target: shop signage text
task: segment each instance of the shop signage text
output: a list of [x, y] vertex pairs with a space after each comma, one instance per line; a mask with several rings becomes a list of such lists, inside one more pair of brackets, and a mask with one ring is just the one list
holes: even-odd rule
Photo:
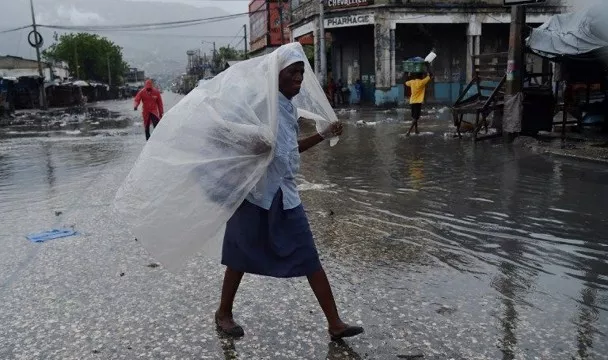
[[352, 7], [363, 6], [372, 5], [374, 1], [372, 0], [327, 0], [326, 5], [329, 8], [341, 8]]
[[362, 15], [349, 15], [336, 17], [325, 19], [325, 28], [329, 28], [346, 27], [354, 26], [369, 25], [374, 24], [374, 14], [364, 14]]

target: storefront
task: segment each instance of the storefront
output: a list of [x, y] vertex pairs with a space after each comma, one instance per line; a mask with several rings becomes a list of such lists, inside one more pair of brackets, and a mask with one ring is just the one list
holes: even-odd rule
[[[327, 0], [324, 21], [328, 41], [328, 75], [336, 81], [341, 78], [351, 89], [351, 103], [359, 102], [381, 106], [405, 103], [406, 93], [404, 87], [405, 75], [402, 70], [402, 62], [414, 56], [424, 57], [434, 48], [439, 57], [432, 65], [436, 78], [429, 90], [428, 101], [450, 103], [456, 99], [462, 88], [472, 76], [473, 63], [470, 56], [490, 51], [503, 51], [507, 44], [510, 18], [506, 8], [487, 5], [476, 1], [474, 6], [467, 4], [453, 4], [451, 11], [431, 5], [411, 7], [387, 1], [345, 0]], [[318, 2], [314, 1], [300, 2], [292, 10], [292, 40], [314, 37], [315, 55], [319, 54], [319, 31]], [[540, 6], [529, 12], [527, 22], [531, 24], [541, 24], [553, 14], [561, 9], [554, 6]], [[362, 90], [361, 98], [356, 97], [355, 86], [357, 80], [361, 80]], [[320, 70], [319, 56], [315, 56], [315, 72]]]
[[[331, 35], [330, 54], [329, 62], [331, 71], [327, 75], [335, 81], [341, 80], [350, 87], [350, 103], [370, 103], [374, 101], [375, 79], [375, 63], [373, 50], [374, 46], [374, 13], [362, 13], [332, 17], [325, 20], [325, 27]], [[361, 84], [361, 93], [356, 92], [355, 85], [359, 80]]]
[[[328, 72], [328, 78], [336, 82], [340, 80], [349, 88], [350, 97], [349, 102], [354, 104], [361, 103], [374, 103], [375, 79], [376, 74], [374, 52], [374, 31], [375, 17], [373, 11], [366, 10], [361, 6], [371, 4], [371, 1], [355, 0], [345, 1], [336, 0], [328, 3], [327, 7], [331, 10], [339, 6], [355, 8], [348, 12], [337, 12], [326, 17], [324, 23], [326, 33]], [[315, 71], [319, 70], [319, 58], [318, 39], [319, 33], [318, 18], [292, 30], [294, 40], [302, 42], [302, 39], [308, 39], [312, 35], [316, 47], [315, 56]], [[356, 85], [358, 81], [361, 85], [359, 94]]]

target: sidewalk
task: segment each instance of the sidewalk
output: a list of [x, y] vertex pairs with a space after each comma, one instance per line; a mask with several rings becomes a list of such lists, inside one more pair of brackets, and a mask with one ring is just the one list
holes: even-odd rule
[[0, 134], [20, 135], [27, 136], [27, 133], [33, 132], [54, 131], [87, 131], [99, 129], [118, 128], [123, 128], [127, 127], [132, 123], [133, 119], [101, 107], [80, 107], [58, 108], [46, 110], [33, 109], [31, 110], [20, 110], [10, 116], [0, 119]]
[[519, 137], [514, 143], [522, 145], [536, 152], [573, 159], [597, 162], [608, 164], [608, 134], [569, 134], [563, 145], [561, 139], [561, 135], [557, 133], [542, 134], [539, 140], [531, 137]]

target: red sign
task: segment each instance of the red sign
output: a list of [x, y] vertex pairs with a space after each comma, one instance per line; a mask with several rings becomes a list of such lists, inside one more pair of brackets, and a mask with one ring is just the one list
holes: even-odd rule
[[252, 51], [253, 49], [253, 44], [257, 42], [261, 38], [267, 36], [268, 32], [268, 26], [267, 19], [268, 11], [266, 3], [266, 0], [252, 0], [249, 5], [250, 36], [250, 40], [252, 45]]
[[[282, 3], [274, 2], [269, 4], [269, 31], [270, 37], [269, 46], [279, 46], [290, 42], [290, 30], [288, 26], [290, 22], [290, 3]], [[280, 39], [283, 33], [283, 41]]]
[[300, 44], [305, 45], [314, 45], [314, 38], [313, 34], [307, 34], [296, 39]]

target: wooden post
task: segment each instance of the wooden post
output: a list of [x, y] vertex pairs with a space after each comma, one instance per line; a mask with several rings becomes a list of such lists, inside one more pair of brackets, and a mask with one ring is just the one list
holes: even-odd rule
[[507, 82], [506, 95], [516, 95], [522, 91], [523, 80], [524, 70], [525, 72], [523, 46], [523, 38], [522, 38], [526, 15], [525, 6], [522, 5], [512, 6], [509, 45], [509, 50], [507, 74]]
[[249, 58], [248, 53], [248, 47], [247, 25], [245, 24], [243, 25], [244, 33], [244, 45], [245, 51], [244, 55], [245, 59], [247, 59]]
[[320, 75], [319, 79], [322, 86], [324, 86], [326, 82], [327, 78], [327, 68], [325, 36], [325, 27], [324, 0], [319, 0], [319, 42], [320, 50], [319, 54], [320, 60]]
[[507, 65], [506, 84], [505, 103], [504, 110], [505, 118], [503, 122], [503, 131], [510, 142], [523, 129], [523, 77], [525, 69], [524, 61], [523, 40], [523, 29], [525, 22], [525, 7], [521, 5], [512, 6], [508, 58]]

